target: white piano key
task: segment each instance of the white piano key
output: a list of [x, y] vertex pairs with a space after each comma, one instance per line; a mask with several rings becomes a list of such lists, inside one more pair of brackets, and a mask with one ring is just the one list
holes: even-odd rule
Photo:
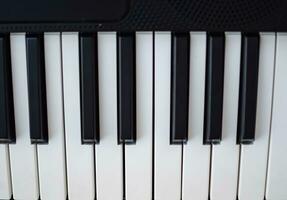
[[111, 32], [109, 33], [98, 33], [98, 57], [99, 91], [99, 105], [100, 127], [100, 144], [96, 146], [96, 169], [97, 191], [97, 199], [112, 200], [121, 200], [123, 197], [123, 170], [122, 145], [118, 145], [117, 134], [117, 53], [116, 33]]
[[209, 180], [210, 158], [210, 145], [203, 145], [203, 132], [204, 110], [205, 81], [206, 43], [206, 33], [202, 33], [191, 33], [190, 43], [191, 41], [190, 50], [190, 93], [189, 116], [189, 133], [187, 145], [184, 145], [183, 156], [183, 179], [182, 200], [188, 200], [194, 199], [199, 200], [208, 200]]
[[277, 46], [276, 52], [274, 89], [273, 98], [273, 106], [271, 126], [271, 131], [269, 153], [269, 161], [267, 177], [266, 200], [287, 200], [287, 192], [286, 188], [287, 182], [287, 159], [285, 158], [287, 151], [287, 147], [286, 143], [287, 137], [287, 125], [286, 121], [287, 105], [287, 94], [286, 90], [287, 80], [286, 78], [287, 74], [287, 69], [286, 65], [287, 61], [287, 33], [277, 33]]
[[259, 69], [258, 93], [256, 121], [255, 140], [254, 144], [250, 145], [241, 145], [241, 157], [240, 168], [239, 185], [238, 196], [240, 200], [261, 200], [264, 198], [268, 151], [269, 135], [270, 130], [271, 114], [272, 101], [273, 81], [274, 62], [275, 48], [275, 34], [271, 33], [262, 33], [260, 39], [260, 46]]
[[181, 169], [182, 145], [170, 145], [170, 95], [171, 73], [171, 34], [168, 32], [157, 32], [155, 35], [155, 73], [155, 121], [155, 128], [154, 132], [155, 136], [155, 164], [154, 169], [155, 177], [155, 199], [160, 200], [171, 200], [180, 199], [181, 189]]
[[60, 33], [45, 33], [44, 37], [45, 49], [45, 58], [46, 80], [47, 102], [48, 119], [49, 141], [49, 145], [38, 145], [39, 177], [40, 193], [41, 199], [50, 200], [61, 200], [65, 199], [67, 194], [66, 190], [65, 163], [65, 149], [64, 132], [63, 115], [62, 82], [62, 75], [60, 37]]
[[152, 124], [153, 96], [153, 34], [149, 32], [145, 33], [140, 32], [136, 34], [136, 76], [137, 84], [136, 82], [137, 100], [137, 141], [135, 145], [125, 145], [125, 158], [126, 190], [126, 200], [143, 200], [152, 199]]
[[29, 126], [28, 94], [27, 83], [26, 51], [25, 34], [21, 33], [17, 34], [11, 34], [11, 52], [12, 66], [13, 88], [14, 101], [16, 134], [17, 140], [15, 145], [10, 145], [11, 173], [12, 177], [13, 189], [13, 195], [14, 199], [21, 200], [34, 200], [38, 199], [39, 195], [38, 174], [37, 166], [37, 162], [36, 145], [31, 145], [30, 139]]
[[93, 145], [82, 145], [81, 142], [80, 100], [79, 65], [79, 42], [78, 33], [62, 33], [62, 57], [63, 79], [64, 101], [64, 111], [66, 143], [67, 166], [68, 194], [70, 200], [76, 200], [81, 199], [90, 200], [94, 200], [95, 196], [94, 167]]
[[10, 176], [10, 170], [9, 151], [9, 146], [5, 144], [1, 144], [0, 147], [0, 199], [10, 199], [11, 197], [12, 192]]
[[211, 169], [210, 192], [210, 198], [213, 200], [229, 200], [236, 199], [237, 191], [238, 168], [239, 162], [239, 145], [236, 145], [237, 125], [238, 100], [239, 92], [240, 63], [241, 47], [241, 33], [226, 33], [225, 50], [225, 61], [224, 84], [223, 116], [222, 131], [222, 142], [218, 145], [212, 145], [212, 160]]

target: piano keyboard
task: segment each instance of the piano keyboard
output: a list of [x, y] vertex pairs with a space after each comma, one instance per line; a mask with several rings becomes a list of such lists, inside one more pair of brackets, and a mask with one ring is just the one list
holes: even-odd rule
[[287, 86], [287, 33], [193, 32], [100, 32], [96, 33], [60, 32], [48, 32], [43, 34], [35, 33], [0, 34], [0, 199], [31, 200], [168, 200], [287, 200], [287, 160], [283, 157], [287, 152], [286, 140]]

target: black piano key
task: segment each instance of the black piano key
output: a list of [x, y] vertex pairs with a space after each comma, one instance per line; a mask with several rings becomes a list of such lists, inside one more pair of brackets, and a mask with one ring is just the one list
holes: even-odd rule
[[204, 137], [203, 144], [219, 144], [221, 140], [222, 136], [222, 123], [223, 101], [224, 74], [225, 43], [225, 38], [224, 33], [209, 33], [207, 36], [206, 72], [205, 89], [205, 97], [204, 120]]
[[188, 125], [189, 103], [189, 74], [190, 42], [190, 37], [189, 33], [173, 33], [171, 42], [172, 46], [171, 65], [171, 104], [170, 127], [170, 144], [179, 144], [186, 143], [188, 139]]
[[81, 136], [82, 144], [92, 144], [99, 143], [99, 108], [98, 85], [98, 66], [97, 47], [98, 49], [97, 42], [97, 33], [80, 33], [80, 66], [81, 100]]
[[241, 59], [240, 80], [239, 97], [239, 101], [237, 133], [237, 144], [252, 144], [255, 139], [256, 112], [257, 108], [257, 99], [258, 81], [259, 59], [259, 45], [260, 41], [259, 34], [256, 33], [242, 34]]
[[43, 34], [27, 34], [26, 37], [27, 64], [28, 86], [29, 106], [30, 128], [30, 138], [32, 144], [43, 144], [48, 143], [48, 129], [47, 114], [46, 91], [45, 69], [44, 48], [44, 38]]
[[136, 142], [136, 72], [135, 39], [135, 33], [118, 33], [117, 38], [117, 86], [118, 92], [117, 96], [118, 100], [118, 142], [127, 144]]
[[16, 141], [15, 129], [14, 108], [13, 94], [12, 79], [11, 63], [10, 46], [10, 38], [9, 34], [5, 35], [0, 35], [0, 111], [1, 109], [0, 116], [0, 143], [15, 143]]

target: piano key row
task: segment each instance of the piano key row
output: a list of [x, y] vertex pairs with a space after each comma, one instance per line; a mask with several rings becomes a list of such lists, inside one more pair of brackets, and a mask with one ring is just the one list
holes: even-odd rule
[[[284, 153], [286, 149], [281, 142], [284, 138], [282, 131], [284, 124], [278, 121], [286, 106], [282, 100], [283, 96], [276, 97], [276, 91], [283, 93], [284, 78], [279, 75], [277, 87], [273, 83], [275, 47], [277, 47], [276, 69], [282, 73], [284, 60], [284, 46], [275, 45], [276, 36], [272, 34], [254, 34], [190, 33], [136, 33], [101, 33], [97, 34], [85, 33], [65, 33], [61, 34], [14, 34], [1, 36], [1, 93], [1, 108], [7, 112], [2, 112], [1, 124], [2, 130], [0, 134], [2, 145], [3, 163], [0, 168], [4, 173], [0, 193], [6, 199], [13, 193], [15, 199], [37, 199], [40, 194], [42, 199], [63, 199], [68, 195], [70, 199], [116, 199], [150, 199], [153, 192], [156, 199], [208, 199], [233, 199], [237, 196], [241, 199], [270, 199], [287, 196], [279, 180], [278, 171], [286, 175], [282, 178], [287, 184], [287, 175], [282, 169], [287, 163], [277, 158], [275, 153]], [[273, 87], [275, 116], [274, 127], [270, 125], [271, 118]], [[270, 126], [271, 134], [267, 184], [265, 189]], [[279, 36], [284, 44], [286, 36]], [[50, 145], [37, 145], [46, 142]], [[154, 180], [154, 193], [151, 185]], [[255, 144], [251, 145], [235, 145], [240, 144]], [[13, 114], [15, 108], [15, 123]], [[124, 145], [131, 143], [137, 145]]]
[[[135, 34], [131, 33], [119, 33], [117, 37], [117, 99], [118, 143], [136, 143], [136, 77]], [[224, 33], [212, 33], [207, 35], [206, 64], [205, 91], [204, 128], [203, 144], [219, 144], [222, 137], [222, 121], [223, 101], [225, 38]], [[81, 122], [82, 143], [99, 143], [100, 139], [99, 119], [98, 82], [97, 34], [80, 34], [79, 40], [80, 76]], [[48, 143], [48, 131], [45, 70], [44, 37], [40, 34], [26, 34], [28, 95], [29, 100], [30, 138], [32, 144]], [[188, 120], [189, 76], [189, 34], [174, 33], [171, 41], [172, 54], [171, 59], [171, 76], [170, 143], [174, 144], [186, 142], [188, 138]], [[255, 138], [255, 130], [258, 74], [259, 48], [259, 36], [244, 34], [241, 47], [242, 51], [241, 56], [239, 100], [238, 119], [237, 143], [252, 143]], [[0, 103], [5, 110], [2, 114], [1, 121], [3, 129], [0, 136], [1, 141], [14, 144], [16, 140], [13, 111], [13, 102], [9, 45], [9, 37], [2, 37], [2, 66], [3, 70], [2, 87], [3, 99]]]

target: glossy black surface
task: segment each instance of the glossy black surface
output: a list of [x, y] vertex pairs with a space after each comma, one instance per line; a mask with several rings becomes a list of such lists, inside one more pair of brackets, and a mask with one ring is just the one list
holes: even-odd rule
[[10, 39], [9, 35], [0, 35], [0, 143], [15, 143], [16, 141], [15, 129], [14, 108], [13, 94], [12, 79], [11, 65], [10, 44]]
[[135, 33], [118, 33], [117, 36], [117, 86], [118, 116], [118, 142], [127, 144], [136, 142], [136, 60], [135, 37]]
[[80, 43], [79, 41], [80, 49], [80, 65], [81, 105], [81, 138], [83, 144], [95, 143], [99, 143], [99, 108], [98, 85], [98, 68], [97, 33], [93, 34], [81, 33], [80, 36]]
[[29, 99], [29, 109], [30, 131], [30, 135], [31, 143], [42, 144], [48, 143], [48, 127], [47, 114], [46, 91], [45, 69], [44, 46], [44, 38], [43, 34], [26, 34], [26, 42], [27, 64], [28, 93]]
[[190, 42], [190, 37], [189, 33], [173, 33], [172, 36], [171, 70], [171, 104], [170, 127], [170, 144], [181, 144], [187, 142], [188, 138], [188, 125], [189, 103], [189, 74]]
[[204, 135], [203, 144], [216, 144], [220, 143], [222, 136], [222, 123], [223, 101], [224, 75], [224, 68], [225, 46], [225, 38], [224, 33], [209, 33], [207, 36], [206, 62], [206, 69], [205, 92], [205, 97], [204, 120]]
[[238, 116], [237, 137], [237, 144], [251, 144], [254, 142], [255, 138], [256, 115], [257, 101], [258, 79], [259, 61], [259, 46], [260, 41], [259, 34], [243, 34], [242, 40], [241, 51], [241, 60], [240, 79], [239, 102]]
[[3, 2], [0, 8], [0, 23], [19, 22], [17, 23], [30, 22], [64, 22], [68, 23], [75, 22], [104, 22], [117, 21], [123, 18], [127, 13], [130, 6], [130, 0], [63, 0], [8, 0]]

